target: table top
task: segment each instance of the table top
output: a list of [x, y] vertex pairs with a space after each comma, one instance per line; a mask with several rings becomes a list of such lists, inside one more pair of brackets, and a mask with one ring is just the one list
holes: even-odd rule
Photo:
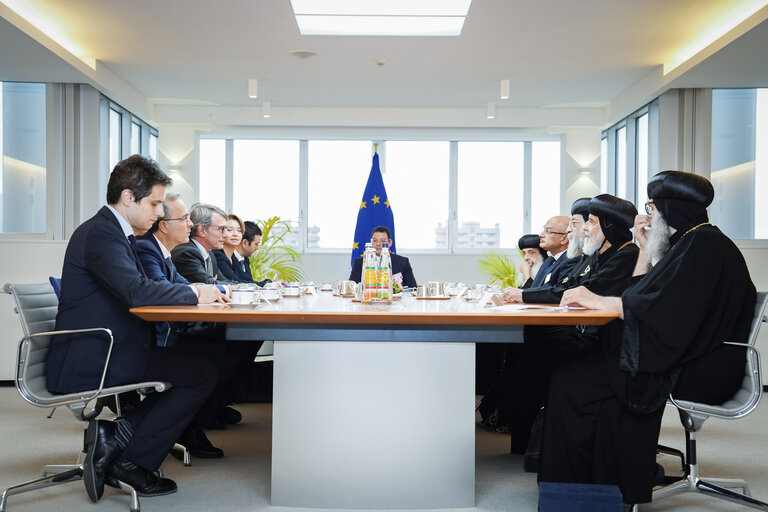
[[598, 310], [570, 309], [560, 308], [555, 305], [533, 305], [527, 304], [484, 307], [455, 297], [446, 300], [420, 299], [407, 295], [389, 304], [366, 304], [355, 302], [350, 298], [334, 296], [331, 292], [318, 292], [318, 294], [284, 298], [277, 302], [246, 306], [235, 306], [218, 304], [194, 306], [147, 306], [131, 308], [132, 313], [147, 321], [227, 322], [242, 323], [338, 324], [461, 325], [603, 325], [617, 318], [617, 314]]

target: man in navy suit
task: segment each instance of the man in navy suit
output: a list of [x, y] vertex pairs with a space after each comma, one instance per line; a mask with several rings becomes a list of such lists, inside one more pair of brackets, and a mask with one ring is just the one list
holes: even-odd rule
[[[173, 480], [158, 477], [155, 472], [171, 448], [213, 390], [217, 377], [216, 370], [208, 361], [195, 355], [152, 346], [153, 326], [128, 312], [129, 308], [138, 306], [210, 303], [220, 299], [219, 290], [153, 281], [146, 276], [137, 256], [135, 235], [144, 233], [163, 212], [162, 202], [170, 180], [151, 159], [135, 155], [118, 163], [111, 174], [107, 190], [107, 205], [74, 231], [66, 250], [62, 273], [60, 302], [56, 322], [56, 330], [104, 327], [112, 330], [114, 342], [104, 384], [110, 386], [146, 381], [167, 381], [173, 387], [164, 393], [152, 393], [120, 422], [91, 420], [87, 430], [84, 480], [90, 498], [96, 502], [102, 496], [105, 480], [114, 486], [119, 480], [134, 487], [142, 496], [166, 495], [177, 490]], [[98, 388], [109, 345], [103, 334], [79, 333], [58, 336], [53, 340], [47, 359], [48, 389], [55, 393], [67, 393]]]
[[[392, 266], [392, 271], [393, 275], [399, 273], [402, 275], [402, 286], [414, 288], [417, 284], [410, 264], [408, 258], [392, 253], [390, 253]], [[377, 256], [381, 254], [382, 247], [387, 243], [388, 247], [391, 243], [391, 234], [389, 229], [383, 226], [374, 227], [371, 237], [373, 247], [376, 252]], [[349, 278], [350, 280], [360, 283], [362, 278], [362, 257], [359, 257], [354, 260]]]
[[[208, 324], [191, 324], [175, 322], [157, 322], [155, 339], [158, 346], [174, 347], [199, 353], [215, 364], [219, 374], [216, 388], [178, 442], [188, 448], [193, 456], [203, 458], [217, 458], [223, 456], [222, 450], [213, 446], [200, 427], [225, 429], [225, 425], [240, 422], [241, 416], [239, 412], [227, 406], [228, 401], [225, 397], [226, 390], [241, 365], [240, 359], [226, 351], [223, 329], [213, 328]], [[191, 223], [186, 206], [177, 193], [167, 195], [163, 203], [164, 217], [157, 220], [146, 234], [138, 237], [138, 256], [149, 278], [155, 281], [189, 284], [188, 280], [178, 273], [171, 259], [170, 250], [180, 244], [188, 242]], [[200, 287], [217, 287], [211, 284], [196, 284]]]
[[189, 242], [178, 245], [171, 250], [172, 260], [179, 273], [191, 282], [206, 283], [229, 282], [220, 275], [215, 255], [210, 252], [214, 249], [223, 249], [223, 244], [227, 229], [227, 216], [224, 211], [213, 205], [202, 203], [196, 203], [191, 206], [189, 214], [192, 225]]

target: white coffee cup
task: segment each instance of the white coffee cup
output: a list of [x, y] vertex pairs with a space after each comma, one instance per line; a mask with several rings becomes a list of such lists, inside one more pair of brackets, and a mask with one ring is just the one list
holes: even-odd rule
[[290, 283], [283, 286], [283, 296], [295, 297], [299, 296], [300, 292], [300, 288], [298, 283]]
[[231, 289], [231, 298], [232, 304], [243, 305], [249, 304], [253, 303], [254, 295], [254, 290], [244, 289], [237, 288], [239, 289]]
[[279, 300], [280, 296], [280, 292], [278, 288], [270, 287], [264, 287], [260, 292], [261, 298], [272, 301]]

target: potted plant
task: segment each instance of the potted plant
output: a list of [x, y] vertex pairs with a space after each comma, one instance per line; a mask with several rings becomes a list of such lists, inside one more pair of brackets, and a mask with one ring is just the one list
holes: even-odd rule
[[281, 220], [277, 215], [266, 220], [256, 221], [262, 231], [261, 247], [250, 257], [251, 272], [255, 281], [266, 279], [277, 280], [281, 279], [287, 282], [302, 281], [304, 276], [300, 266], [300, 254], [286, 243], [286, 236], [292, 231], [288, 222]]
[[500, 284], [502, 288], [519, 286], [518, 280], [519, 274], [515, 265], [509, 258], [500, 251], [492, 251], [484, 254], [482, 259], [478, 263], [478, 269], [485, 273], [491, 278], [490, 284]]

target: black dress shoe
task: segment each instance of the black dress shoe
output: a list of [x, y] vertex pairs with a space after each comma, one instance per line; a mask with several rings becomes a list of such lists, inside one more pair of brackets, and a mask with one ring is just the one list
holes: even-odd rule
[[177, 491], [177, 485], [173, 480], [159, 477], [154, 473], [139, 466], [129, 469], [125, 466], [130, 462], [124, 458], [120, 458], [117, 462], [113, 464], [108, 473], [109, 477], [108, 480], [110, 485], [117, 486], [117, 480], [132, 486], [138, 495], [146, 497], [166, 495], [171, 494]]
[[239, 423], [242, 419], [241, 413], [237, 410], [229, 406], [225, 406], [218, 411], [216, 418], [216, 420], [226, 425], [231, 425]]
[[114, 422], [103, 420], [90, 420], [86, 436], [86, 455], [84, 463], [84, 482], [89, 498], [95, 503], [103, 496], [105, 478], [107, 471], [120, 454], [122, 450], [116, 442], [114, 435], [116, 427]]
[[219, 458], [223, 457], [223, 451], [212, 444], [205, 434], [200, 426], [194, 425], [190, 425], [181, 436], [177, 443], [185, 446], [189, 450], [191, 455], [198, 458]]

